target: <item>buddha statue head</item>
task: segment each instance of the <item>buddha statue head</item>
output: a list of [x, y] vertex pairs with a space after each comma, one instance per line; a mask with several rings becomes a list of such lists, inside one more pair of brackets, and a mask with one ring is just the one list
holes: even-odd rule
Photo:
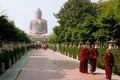
[[41, 19], [42, 15], [42, 13], [40, 9], [38, 8], [36, 12], [35, 13], [35, 18], [40, 19]]

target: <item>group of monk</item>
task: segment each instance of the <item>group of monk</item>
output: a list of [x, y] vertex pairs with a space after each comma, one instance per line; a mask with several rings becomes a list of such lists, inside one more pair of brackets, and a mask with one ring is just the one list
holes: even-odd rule
[[35, 47], [36, 50], [41, 49], [47, 50], [48, 46], [45, 44], [39, 44], [37, 43], [36, 42]]
[[[89, 73], [94, 74], [96, 73], [94, 73], [96, 70], [96, 65], [98, 54], [98, 50], [96, 49], [94, 44], [92, 45], [90, 51], [87, 47], [87, 45], [83, 45], [83, 46], [80, 52], [80, 62], [79, 71], [82, 73], [88, 73], [88, 59], [90, 62], [90, 68]], [[111, 80], [112, 71], [112, 67], [114, 64], [114, 58], [109, 48], [107, 48], [106, 51], [104, 58], [104, 62], [105, 70], [106, 78], [107, 80]]]

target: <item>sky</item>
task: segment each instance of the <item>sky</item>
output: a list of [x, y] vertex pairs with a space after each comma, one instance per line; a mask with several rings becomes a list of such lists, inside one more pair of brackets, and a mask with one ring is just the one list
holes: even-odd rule
[[[19, 28], [27, 33], [29, 33], [29, 27], [30, 21], [34, 19], [35, 15], [34, 17], [35, 11], [39, 8], [40, 8], [42, 12], [42, 18], [46, 20], [47, 20], [48, 30], [48, 34], [52, 34], [53, 32], [54, 25], [55, 26], [60, 25], [57, 22], [57, 20], [53, 14], [53, 13], [57, 14], [60, 10], [62, 6], [63, 8], [64, 3], [68, 1], [69, 0], [0, 0], [0, 12], [4, 11], [2, 12], [4, 13], [0, 13], [0, 15], [3, 14], [7, 15], [9, 19], [14, 21], [17, 28], [18, 26]], [[99, 0], [90, 0], [93, 2], [97, 2]]]

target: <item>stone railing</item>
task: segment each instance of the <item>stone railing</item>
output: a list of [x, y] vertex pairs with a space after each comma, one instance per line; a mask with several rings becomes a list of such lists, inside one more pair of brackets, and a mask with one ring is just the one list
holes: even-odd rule
[[[118, 47], [118, 45], [116, 45], [116, 41], [114, 40], [110, 40], [112, 41], [105, 42], [108, 44], [103, 44], [99, 41], [94, 42], [96, 48], [103, 48], [108, 47], [112, 49], [117, 49]], [[59, 45], [70, 46], [68, 47], [73, 46], [77, 46], [79, 48], [83, 46], [83, 44], [82, 42], [76, 43], [70, 43], [72, 42], [68, 43], [69, 42], [65, 43], [60, 43], [62, 44], [55, 43], [53, 44]], [[85, 44], [86, 44], [89, 49], [91, 47], [91, 43], [87, 41], [88, 42], [83, 43]], [[58, 47], [59, 47], [59, 46], [58, 45]]]

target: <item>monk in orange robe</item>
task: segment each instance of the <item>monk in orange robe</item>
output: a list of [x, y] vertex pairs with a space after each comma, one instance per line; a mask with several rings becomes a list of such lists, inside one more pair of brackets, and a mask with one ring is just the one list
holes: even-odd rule
[[90, 73], [94, 74], [94, 73], [96, 70], [96, 60], [97, 62], [98, 52], [96, 48], [95, 50], [95, 45], [93, 44], [91, 49], [90, 52], [89, 59], [90, 57]]
[[47, 50], [47, 47], [45, 43], [43, 46], [44, 51], [45, 50]]
[[106, 53], [104, 57], [104, 61], [105, 69], [106, 78], [107, 80], [111, 80], [112, 70], [113, 65], [114, 67], [114, 58], [111, 52], [110, 53], [110, 49], [108, 49], [107, 48]]
[[83, 48], [81, 49], [80, 56], [80, 62], [79, 71], [82, 73], [87, 73], [88, 71], [88, 62], [89, 54], [89, 50], [88, 50], [86, 45], [83, 45]]

